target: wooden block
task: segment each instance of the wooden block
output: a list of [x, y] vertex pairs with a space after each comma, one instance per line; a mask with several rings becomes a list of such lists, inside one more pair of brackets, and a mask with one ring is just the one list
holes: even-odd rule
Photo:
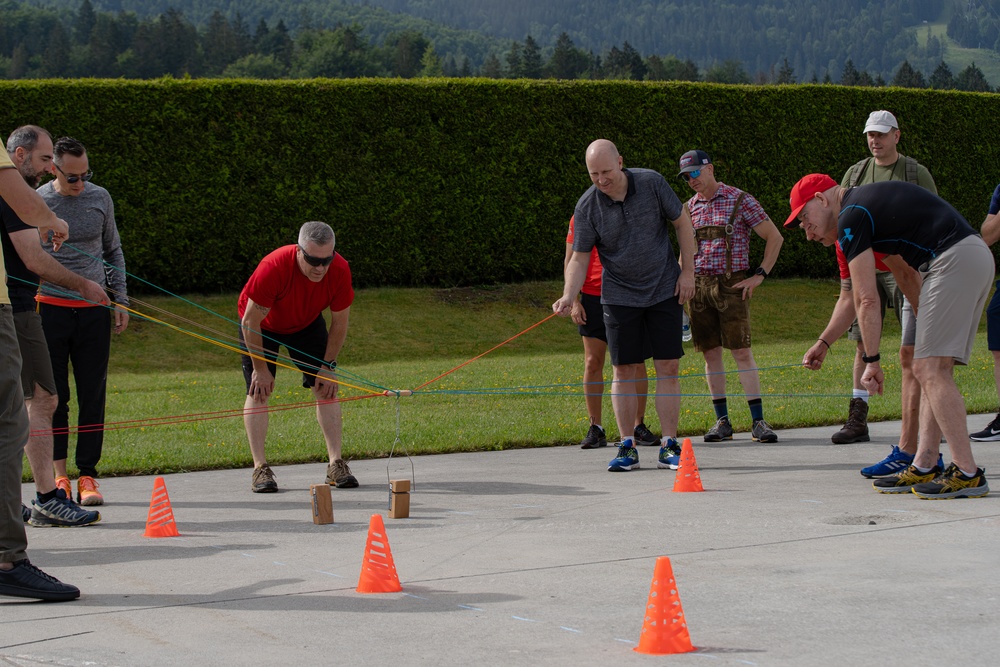
[[390, 501], [389, 518], [409, 518], [410, 498], [409, 491], [411, 487], [410, 480], [390, 480]]
[[310, 485], [310, 490], [312, 506], [313, 523], [319, 525], [334, 523], [331, 492], [328, 483]]
[[390, 480], [390, 486], [392, 493], [408, 493], [411, 489], [411, 483], [409, 479], [401, 479], [399, 480]]

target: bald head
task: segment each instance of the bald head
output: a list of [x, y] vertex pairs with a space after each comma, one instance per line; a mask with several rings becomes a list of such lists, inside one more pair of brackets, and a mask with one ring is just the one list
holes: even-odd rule
[[624, 200], [628, 187], [627, 177], [622, 169], [623, 160], [614, 144], [610, 141], [600, 138], [589, 145], [586, 152], [586, 163], [591, 180], [599, 190], [616, 201]]

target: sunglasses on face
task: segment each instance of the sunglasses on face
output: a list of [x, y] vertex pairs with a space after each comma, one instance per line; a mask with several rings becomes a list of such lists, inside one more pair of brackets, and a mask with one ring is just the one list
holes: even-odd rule
[[684, 181], [688, 181], [692, 178], [698, 178], [703, 170], [699, 169], [691, 172], [684, 173], [681, 175]]
[[300, 244], [298, 248], [302, 254], [304, 259], [309, 265], [314, 267], [327, 266], [333, 261], [335, 254], [324, 258], [310, 256]]
[[81, 180], [85, 182], [90, 181], [93, 176], [93, 171], [89, 170], [85, 173], [81, 175], [68, 175], [57, 165], [55, 165], [56, 169], [65, 177], [68, 183], [74, 184]]

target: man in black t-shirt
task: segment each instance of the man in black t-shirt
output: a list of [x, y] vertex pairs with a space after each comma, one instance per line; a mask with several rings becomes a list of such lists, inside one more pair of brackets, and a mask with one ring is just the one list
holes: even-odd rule
[[[912, 465], [895, 475], [875, 480], [874, 487], [882, 493], [912, 492], [922, 498], [984, 497], [989, 490], [983, 471], [975, 463], [969, 441], [964, 400], [954, 381], [954, 364], [968, 364], [984, 304], [994, 277], [993, 254], [967, 221], [948, 202], [916, 185], [892, 180], [845, 190], [825, 174], [809, 174], [792, 187], [790, 202], [792, 211], [785, 224], [788, 229], [801, 225], [808, 239], [830, 246], [839, 241], [847, 259], [853, 285], [856, 311], [866, 349], [863, 383], [870, 393], [882, 394], [884, 378], [880, 363], [881, 312], [876, 286], [874, 252], [886, 253], [885, 261], [915, 311], [919, 310], [913, 368], [921, 390], [919, 446]], [[953, 461], [944, 471], [936, 464], [940, 443], [935, 425], [946, 435]]]

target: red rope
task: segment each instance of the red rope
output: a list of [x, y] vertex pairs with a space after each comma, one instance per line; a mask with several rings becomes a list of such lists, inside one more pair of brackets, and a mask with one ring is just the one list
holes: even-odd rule
[[512, 341], [522, 335], [543, 324], [557, 315], [554, 313], [534, 324], [517, 334], [490, 349], [429, 381], [422, 384], [415, 388], [414, 391], [421, 389], [466, 366]]

